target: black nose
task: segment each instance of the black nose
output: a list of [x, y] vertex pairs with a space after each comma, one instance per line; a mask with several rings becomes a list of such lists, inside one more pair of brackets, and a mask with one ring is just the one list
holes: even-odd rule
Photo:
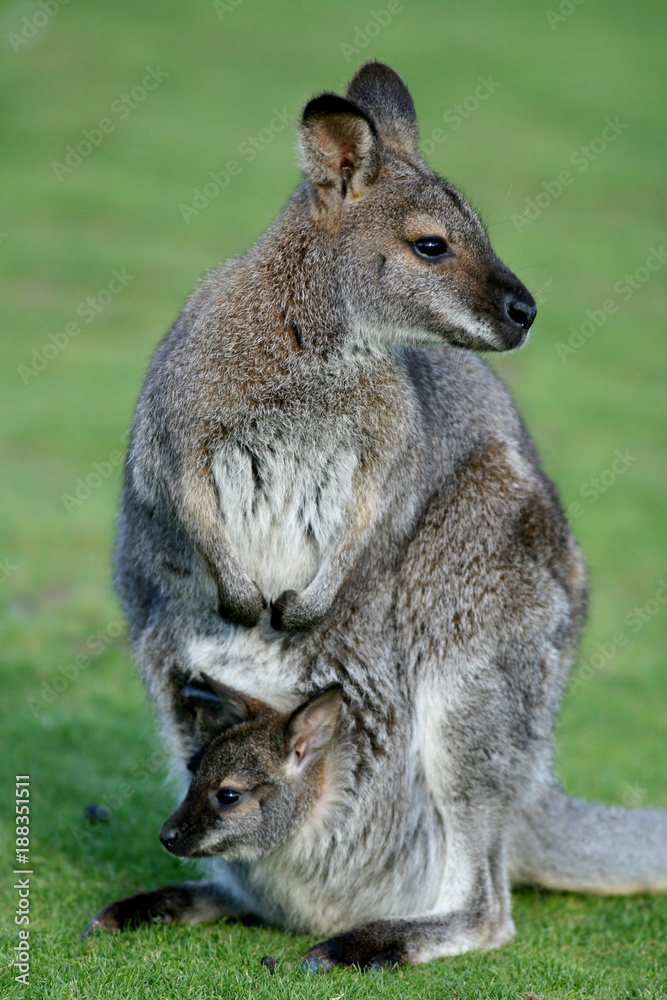
[[172, 851], [180, 838], [180, 834], [177, 828], [168, 826], [165, 824], [162, 828], [159, 835], [161, 841], [163, 845], [167, 850]]
[[515, 295], [511, 295], [506, 299], [505, 306], [506, 313], [511, 321], [516, 325], [527, 331], [531, 326], [535, 318], [537, 310], [534, 300], [530, 297], [522, 297]]

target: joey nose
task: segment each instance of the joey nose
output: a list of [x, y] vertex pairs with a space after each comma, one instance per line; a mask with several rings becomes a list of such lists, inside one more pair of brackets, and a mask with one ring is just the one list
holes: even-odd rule
[[536, 305], [532, 297], [527, 292], [523, 295], [519, 295], [513, 294], [508, 296], [505, 302], [505, 309], [508, 316], [512, 323], [526, 331], [528, 331], [534, 320], [537, 312]]
[[159, 835], [162, 844], [168, 851], [172, 852], [180, 839], [180, 834], [177, 828], [165, 824], [162, 828]]

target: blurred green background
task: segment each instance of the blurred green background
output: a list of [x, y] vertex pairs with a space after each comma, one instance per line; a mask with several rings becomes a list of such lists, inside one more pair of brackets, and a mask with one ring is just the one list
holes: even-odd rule
[[[664, 503], [666, 481], [664, 127], [661, 116], [665, 6], [659, 2], [445, 3], [434, 0], [278, 4], [260, 0], [183, 4], [142, 0], [44, 1], [5, 5], [0, 12], [1, 150], [2, 509], [0, 536], [2, 704], [3, 816], [13, 815], [13, 774], [31, 774], [34, 882], [31, 986], [21, 994], [8, 966], [16, 940], [10, 875], [4, 877], [2, 996], [275, 996], [514, 997], [663, 996], [665, 899], [597, 900], [522, 892], [516, 898], [517, 941], [498, 954], [467, 956], [369, 979], [348, 971], [307, 981], [288, 964], [272, 978], [257, 962], [265, 951], [294, 960], [308, 942], [268, 930], [223, 924], [195, 931], [156, 927], [133, 935], [80, 942], [76, 935], [98, 906], [129, 891], [182, 878], [184, 866], [162, 853], [155, 834], [174, 803], [150, 707], [133, 667], [109, 575], [125, 436], [149, 356], [199, 278], [217, 262], [245, 250], [277, 215], [297, 181], [294, 126], [305, 99], [323, 89], [339, 90], [365, 58], [383, 58], [403, 76], [413, 92], [429, 163], [464, 191], [487, 223], [496, 250], [539, 299], [538, 318], [526, 349], [494, 361], [513, 391], [590, 563], [591, 613], [558, 735], [558, 770], [571, 793], [631, 805], [667, 805], [665, 774], [667, 570]], [[82, 808], [92, 800], [112, 806], [111, 822], [87, 826]], [[14, 859], [13, 827], [4, 825], [2, 847], [8, 872]]]

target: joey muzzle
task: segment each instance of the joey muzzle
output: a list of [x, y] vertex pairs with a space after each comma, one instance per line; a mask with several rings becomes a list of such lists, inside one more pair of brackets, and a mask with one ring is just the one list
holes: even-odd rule
[[178, 857], [191, 857], [197, 853], [204, 831], [200, 829], [198, 824], [193, 823], [193, 816], [184, 811], [182, 804], [164, 824], [159, 833], [159, 837], [162, 844], [168, 852]]
[[159, 835], [160, 840], [164, 847], [171, 853], [179, 855], [178, 847], [179, 843], [182, 839], [181, 833], [178, 827], [169, 820], [161, 828]]

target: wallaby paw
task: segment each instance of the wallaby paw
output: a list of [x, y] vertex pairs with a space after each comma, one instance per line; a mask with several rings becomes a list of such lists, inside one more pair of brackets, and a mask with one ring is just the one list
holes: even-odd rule
[[270, 603], [271, 613], [271, 625], [275, 630], [291, 633], [309, 630], [323, 620], [324, 615], [319, 611], [300, 594], [293, 590], [286, 590], [278, 598], [272, 599]]
[[218, 611], [221, 616], [234, 624], [239, 624], [249, 628], [256, 625], [262, 612], [267, 606], [267, 601], [253, 580], [250, 591], [242, 597], [233, 596], [225, 592], [222, 587], [219, 587]]
[[404, 946], [398, 937], [394, 938], [383, 929], [370, 925], [357, 928], [336, 937], [331, 938], [311, 948], [301, 959], [301, 968], [308, 972], [329, 971], [336, 966], [355, 966], [377, 972], [380, 968], [392, 968], [406, 961], [406, 956]]
[[[293, 590], [286, 590], [277, 598], [271, 598], [270, 605], [271, 625], [273, 629], [280, 631], [290, 631], [285, 626], [285, 613], [289, 605], [293, 603], [298, 597], [298, 593]], [[286, 618], [289, 619], [289, 611]]]

